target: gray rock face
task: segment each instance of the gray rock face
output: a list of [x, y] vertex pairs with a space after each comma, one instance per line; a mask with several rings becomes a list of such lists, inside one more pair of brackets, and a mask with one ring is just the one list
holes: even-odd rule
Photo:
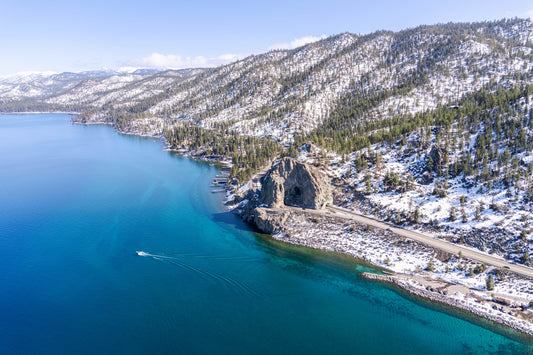
[[300, 163], [292, 158], [287, 157], [272, 166], [272, 167], [262, 180], [262, 186], [260, 198], [261, 202], [273, 208], [278, 208], [284, 205], [317, 209], [321, 209], [328, 203], [332, 203], [332, 195], [330, 181], [325, 175], [316, 169], [306, 164]]
[[289, 211], [275, 211], [270, 209], [264, 208], [256, 208], [253, 221], [257, 227], [262, 231], [269, 234], [276, 234], [280, 232], [287, 219], [289, 215]]
[[313, 167], [298, 162], [292, 158], [283, 158], [272, 166], [265, 176], [261, 180], [261, 189], [250, 189], [245, 196], [236, 196], [235, 202], [240, 203], [234, 210], [245, 222], [253, 224], [264, 233], [275, 234], [283, 231], [287, 219], [293, 211], [281, 207], [292, 206], [319, 209], [324, 207], [333, 201], [331, 184], [327, 176]]

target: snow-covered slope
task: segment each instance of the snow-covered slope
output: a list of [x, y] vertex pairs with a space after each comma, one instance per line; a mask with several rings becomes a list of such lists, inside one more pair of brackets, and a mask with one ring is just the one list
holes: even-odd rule
[[[531, 21], [517, 19], [471, 24], [452, 24], [420, 27], [399, 32], [378, 32], [363, 36], [345, 33], [291, 50], [280, 50], [252, 56], [231, 64], [207, 70], [179, 81], [174, 81], [162, 72], [132, 86], [125, 78], [94, 83], [89, 83], [46, 100], [50, 104], [68, 104], [82, 102], [93, 108], [114, 107], [106, 113], [98, 112], [98, 118], [111, 120], [118, 115], [124, 117], [134, 113], [135, 117], [168, 118], [196, 122], [206, 128], [227, 127], [242, 134], [270, 138], [289, 145], [296, 134], [307, 134], [328, 120], [335, 109], [349, 101], [368, 100], [355, 113], [363, 120], [379, 120], [400, 114], [413, 113], [434, 109], [440, 104], [455, 102], [467, 93], [473, 92], [494, 83], [508, 87], [533, 82], [533, 25]], [[84, 119], [92, 119], [89, 114]]]
[[453, 24], [419, 27], [395, 33], [384, 31], [362, 36], [346, 33], [334, 36], [291, 50], [279, 50], [249, 57], [231, 64], [207, 70], [186, 70], [155, 73], [135, 71], [129, 72], [104, 72], [68, 73], [48, 75], [36, 74], [0, 79], [0, 100], [12, 102], [29, 98], [40, 98], [39, 105], [54, 108], [76, 107], [86, 113], [80, 119], [113, 121], [126, 118], [175, 119], [196, 122], [206, 128], [227, 127], [241, 134], [270, 138], [289, 145], [297, 134], [307, 134], [328, 120], [335, 109], [350, 101], [368, 99], [370, 104], [365, 104], [355, 113], [363, 120], [377, 120], [405, 113], [415, 113], [435, 108], [439, 105], [459, 100], [466, 93], [473, 92], [492, 83], [509, 86], [533, 82], [533, 23], [529, 20], [516, 19], [470, 24]]
[[27, 98], [37, 98], [49, 96], [65, 90], [76, 85], [82, 81], [90, 79], [97, 80], [114, 75], [121, 75], [121, 73], [110, 71], [90, 71], [88, 72], [73, 73], [67, 72], [62, 73], [52, 72], [22, 72], [11, 75], [0, 77], [0, 99], [4, 100], [17, 100]]
[[[465, 233], [460, 241], [519, 261], [531, 251], [533, 231], [531, 227], [533, 192], [533, 113], [533, 24], [530, 20], [514, 19], [491, 22], [423, 26], [398, 32], [382, 31], [362, 36], [343, 33], [291, 50], [277, 50], [249, 57], [227, 65], [209, 69], [192, 69], [154, 73], [145, 71], [27, 74], [0, 79], [0, 110], [27, 110], [32, 108], [82, 111], [77, 119], [82, 122], [111, 122], [121, 131], [164, 137], [174, 148], [195, 149], [235, 159], [232, 174], [252, 173], [244, 158], [259, 164], [256, 158], [261, 155], [263, 164], [281, 149], [278, 144], [265, 153], [268, 139], [282, 143], [291, 153], [321, 166], [341, 181], [345, 189], [342, 200], [345, 204], [396, 222], [416, 224], [445, 233]], [[318, 145], [317, 153], [307, 154], [303, 146], [311, 141]], [[233, 139], [231, 146], [223, 139]]]
[[20, 73], [0, 78], [0, 111], [11, 111], [44, 110], [52, 111], [73, 110], [85, 112], [92, 110], [104, 110], [112, 106], [130, 106], [149, 97], [156, 96], [183, 80], [203, 71], [203, 69], [187, 69], [161, 72], [160, 70], [148, 69], [123, 68], [117, 71], [109, 70], [80, 72], [76, 73], [32, 72]]

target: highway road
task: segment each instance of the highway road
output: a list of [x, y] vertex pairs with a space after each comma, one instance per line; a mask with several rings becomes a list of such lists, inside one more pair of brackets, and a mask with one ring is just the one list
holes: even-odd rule
[[467, 247], [431, 237], [422, 233], [409, 230], [402, 228], [364, 216], [349, 210], [333, 206], [329, 206], [324, 210], [319, 210], [305, 209], [304, 212], [325, 216], [333, 216], [337, 218], [342, 218], [385, 230], [397, 235], [404, 237], [428, 246], [432, 248], [444, 251], [457, 256], [460, 252], [463, 257], [500, 268], [506, 269], [520, 275], [533, 278], [533, 269], [525, 266], [509, 262], [499, 257], [495, 256]]

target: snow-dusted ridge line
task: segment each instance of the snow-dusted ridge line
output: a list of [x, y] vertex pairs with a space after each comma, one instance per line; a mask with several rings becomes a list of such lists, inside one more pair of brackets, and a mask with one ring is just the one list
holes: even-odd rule
[[[508, 86], [532, 82], [533, 25], [530, 20], [517, 19], [482, 23], [423, 26], [395, 33], [384, 31], [362, 36], [345, 33], [327, 38], [292, 50], [277, 50], [251, 56], [220, 67], [193, 71], [170, 71], [151, 75], [144, 73], [117, 73], [117, 77], [65, 85], [48, 97], [42, 85], [5, 86], [0, 81], [0, 101], [34, 97], [44, 98], [43, 104], [59, 108], [76, 106], [91, 111], [101, 119], [112, 120], [118, 111], [151, 119], [195, 121], [206, 128], [216, 128], [225, 125], [240, 134], [273, 139], [287, 145], [292, 143], [295, 135], [308, 133], [328, 119], [342, 97], [352, 92], [375, 92], [386, 91], [407, 84], [416, 71], [421, 70], [426, 77], [425, 83], [401, 94], [392, 95], [362, 114], [362, 119], [381, 119], [400, 114], [421, 112], [458, 99], [493, 82]], [[525, 75], [521, 78], [514, 77], [516, 71]], [[87, 120], [95, 120], [88, 114]]]

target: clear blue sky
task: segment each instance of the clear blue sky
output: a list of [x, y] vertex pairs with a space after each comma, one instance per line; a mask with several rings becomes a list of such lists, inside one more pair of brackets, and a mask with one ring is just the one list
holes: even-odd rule
[[242, 56], [253, 53], [261, 53], [273, 47], [287, 47], [296, 39], [311, 36], [316, 37], [346, 32], [363, 34], [382, 29], [399, 30], [423, 24], [488, 20], [510, 17], [533, 17], [533, 0], [447, 0], [437, 1], [351, 0], [316, 0], [222, 1], [188, 1], [152, 0], [148, 1], [84, 0], [73, 1], [45, 0], [0, 0], [0, 76], [21, 71], [76, 71], [108, 67], [170, 65], [176, 67], [194, 66], [198, 64], [213, 65], [232, 58], [229, 54]]

